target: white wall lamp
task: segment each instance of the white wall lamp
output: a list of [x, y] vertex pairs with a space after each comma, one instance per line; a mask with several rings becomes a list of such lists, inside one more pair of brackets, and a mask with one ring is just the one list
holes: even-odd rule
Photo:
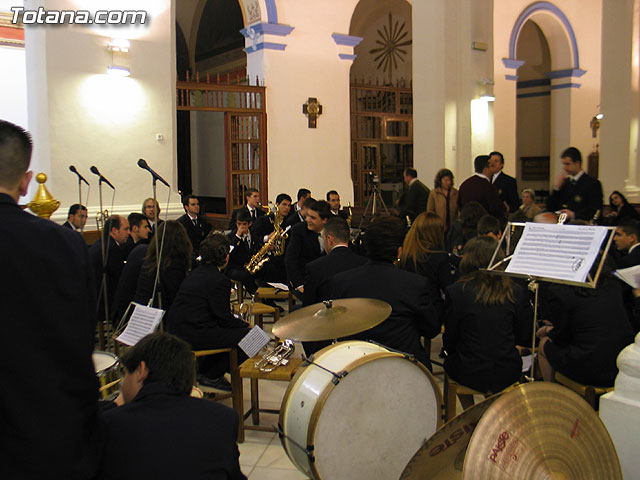
[[107, 71], [108, 74], [123, 77], [130, 76], [131, 72], [129, 66], [129, 56], [130, 42], [126, 39], [110, 39], [107, 48], [111, 52], [112, 58], [111, 65], [108, 66]]
[[479, 81], [480, 86], [480, 93], [481, 91], [480, 100], [488, 102], [495, 102], [495, 97], [493, 94], [494, 81], [488, 78], [484, 78]]

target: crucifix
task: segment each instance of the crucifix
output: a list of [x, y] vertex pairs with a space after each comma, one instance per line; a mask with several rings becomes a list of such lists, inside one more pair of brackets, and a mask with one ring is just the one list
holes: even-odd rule
[[304, 105], [303, 103], [303, 114], [308, 115], [308, 128], [316, 128], [317, 124], [317, 120], [318, 116], [322, 114], [323, 108], [319, 103], [316, 98], [310, 97]]

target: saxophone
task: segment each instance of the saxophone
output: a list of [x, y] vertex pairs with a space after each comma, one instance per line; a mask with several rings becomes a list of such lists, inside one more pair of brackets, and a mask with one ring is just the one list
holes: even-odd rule
[[259, 271], [270, 258], [269, 254], [270, 250], [274, 256], [279, 256], [284, 255], [285, 241], [288, 236], [289, 225], [284, 231], [281, 226], [281, 215], [277, 209], [273, 220], [274, 230], [273, 234], [269, 239], [251, 259], [245, 266], [245, 269], [252, 275]]

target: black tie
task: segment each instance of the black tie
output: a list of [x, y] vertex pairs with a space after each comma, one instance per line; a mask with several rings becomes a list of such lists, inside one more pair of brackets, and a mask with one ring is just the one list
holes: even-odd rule
[[256, 221], [256, 211], [254, 208], [251, 212], [252, 220]]
[[192, 219], [193, 224], [196, 228], [197, 226], [198, 228], [197, 219]]

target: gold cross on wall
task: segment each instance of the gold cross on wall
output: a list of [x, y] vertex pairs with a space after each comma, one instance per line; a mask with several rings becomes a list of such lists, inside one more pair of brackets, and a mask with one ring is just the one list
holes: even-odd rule
[[303, 114], [308, 115], [308, 128], [316, 128], [317, 124], [317, 120], [318, 116], [322, 114], [324, 108], [319, 103], [316, 98], [310, 97], [304, 105], [303, 103]]

